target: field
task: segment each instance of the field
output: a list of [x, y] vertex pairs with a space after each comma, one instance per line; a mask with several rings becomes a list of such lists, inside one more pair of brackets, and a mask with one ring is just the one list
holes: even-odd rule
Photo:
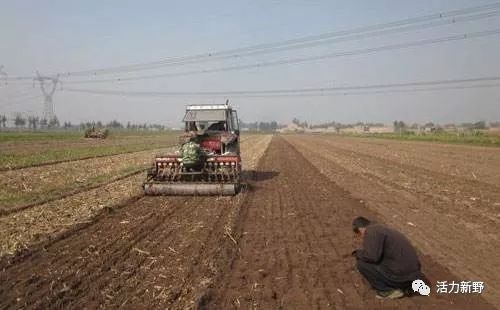
[[[17, 162], [3, 165], [0, 192], [0, 308], [78, 308], [243, 309], [494, 309], [500, 302], [500, 263], [498, 259], [500, 210], [500, 150], [490, 147], [321, 135], [243, 135], [241, 144], [245, 187], [236, 197], [144, 197], [140, 187], [146, 167], [154, 153], [175, 150], [174, 135], [154, 135], [135, 138], [116, 137], [107, 142], [91, 142], [75, 137], [71, 138], [24, 141], [0, 140]], [[424, 271], [433, 284], [431, 296], [406, 298], [398, 300], [378, 300], [358, 273], [350, 253], [360, 243], [351, 232], [351, 220], [360, 214], [394, 227], [405, 233], [419, 250]], [[93, 149], [92, 143], [103, 143], [95, 149], [118, 146], [122, 149], [97, 156], [53, 157], [22, 161], [29, 153], [53, 150]], [[436, 281], [484, 281], [484, 294], [435, 294]]]
[[409, 132], [401, 134], [397, 133], [375, 133], [351, 134], [351, 136], [366, 137], [368, 136], [374, 138], [390, 139], [412, 141], [440, 142], [445, 143], [478, 145], [483, 146], [491, 146], [496, 147], [500, 146], [500, 135], [498, 130], [482, 131], [457, 133], [447, 132], [429, 133], [417, 134]]
[[177, 132], [166, 132], [148, 133], [137, 131], [114, 131], [108, 139], [82, 139], [83, 132], [67, 131], [60, 131], [58, 132], [0, 132], [0, 143], [2, 147], [0, 150], [0, 171], [27, 167], [44, 165], [79, 159], [92, 158], [132, 152], [143, 150], [160, 148], [165, 146], [165, 143], [172, 145], [177, 142]]

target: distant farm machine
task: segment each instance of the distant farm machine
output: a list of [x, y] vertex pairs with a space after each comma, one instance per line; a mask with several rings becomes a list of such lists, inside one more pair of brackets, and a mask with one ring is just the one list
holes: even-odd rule
[[91, 127], [92, 128], [87, 128], [84, 133], [84, 137], [86, 138], [101, 139], [105, 139], [107, 138], [109, 134], [109, 130], [107, 129], [106, 129]]
[[241, 168], [240, 145], [240, 134], [236, 110], [227, 103], [215, 105], [190, 105], [186, 107], [186, 111], [183, 121], [185, 125], [184, 132], [180, 138], [182, 144], [192, 142], [201, 149], [202, 154], [195, 164], [186, 165], [183, 161], [183, 148], [176, 154], [159, 155], [155, 157], [151, 168], [147, 174], [147, 178], [143, 185], [145, 195], [234, 195], [238, 192], [240, 185]]

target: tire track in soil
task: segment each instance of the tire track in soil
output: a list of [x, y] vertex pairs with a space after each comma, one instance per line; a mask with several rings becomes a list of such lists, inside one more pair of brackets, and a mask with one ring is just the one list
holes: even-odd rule
[[[391, 301], [379, 301], [355, 269], [350, 253], [358, 241], [352, 237], [351, 222], [356, 215], [363, 215], [376, 219], [380, 217], [323, 175], [303, 156], [282, 138], [274, 138], [262, 160], [259, 170], [281, 172], [274, 178], [260, 181], [257, 188], [249, 196], [245, 206], [247, 213], [242, 220], [242, 236], [239, 242], [241, 250], [213, 293], [208, 309], [229, 309], [233, 308], [252, 309], [309, 309], [313, 308], [358, 309], [423, 309], [432, 308], [447, 309], [494, 308], [477, 295], [432, 295], [428, 297], [417, 297]], [[424, 256], [423, 262], [427, 271], [444, 279], [453, 279], [449, 272], [429, 258]]]

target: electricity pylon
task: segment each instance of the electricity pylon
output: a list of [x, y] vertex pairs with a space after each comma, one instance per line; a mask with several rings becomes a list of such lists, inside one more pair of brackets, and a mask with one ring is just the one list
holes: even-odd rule
[[[35, 82], [39, 82], [41, 90], [44, 96], [44, 103], [43, 118], [49, 121], [55, 118], [55, 111], [53, 101], [53, 96], [56, 90], [57, 86], [59, 82], [59, 74], [55, 77], [44, 76], [40, 75], [38, 71], [36, 72], [37, 76], [33, 80], [33, 87], [35, 84]], [[46, 82], [49, 82], [50, 86], [48, 90], [46, 87]]]

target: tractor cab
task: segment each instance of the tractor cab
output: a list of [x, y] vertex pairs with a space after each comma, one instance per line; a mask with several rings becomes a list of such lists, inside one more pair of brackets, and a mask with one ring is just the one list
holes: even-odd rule
[[237, 113], [228, 103], [220, 105], [190, 105], [186, 107], [186, 113], [183, 119], [185, 126], [185, 136], [196, 136], [198, 142], [204, 150], [211, 154], [218, 155], [229, 153], [239, 154], [239, 127]]

